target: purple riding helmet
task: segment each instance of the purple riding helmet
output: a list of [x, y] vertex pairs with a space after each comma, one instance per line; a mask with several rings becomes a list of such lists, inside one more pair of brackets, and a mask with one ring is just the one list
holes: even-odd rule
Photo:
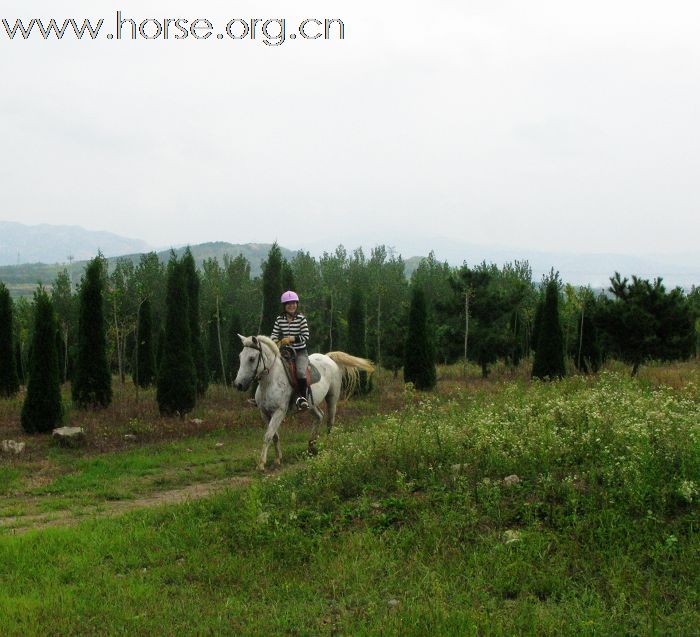
[[293, 302], [299, 302], [299, 298], [296, 292], [290, 290], [283, 293], [281, 297], [281, 304], [285, 304]]

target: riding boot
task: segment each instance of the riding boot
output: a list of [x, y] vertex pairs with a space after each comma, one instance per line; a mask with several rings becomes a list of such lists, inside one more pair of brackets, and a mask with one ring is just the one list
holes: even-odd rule
[[306, 378], [297, 378], [298, 392], [298, 397], [296, 400], [296, 405], [298, 409], [308, 409], [309, 405], [307, 399], [307, 382]]

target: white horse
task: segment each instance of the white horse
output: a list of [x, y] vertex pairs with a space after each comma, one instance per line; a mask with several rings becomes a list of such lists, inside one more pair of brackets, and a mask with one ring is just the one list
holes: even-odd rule
[[[281, 465], [280, 439], [278, 430], [290, 406], [294, 391], [283, 365], [277, 344], [268, 337], [260, 335], [247, 337], [240, 335], [243, 346], [238, 373], [234, 382], [236, 388], [241, 391], [247, 390], [255, 379], [259, 382], [255, 395], [255, 400], [267, 428], [257, 469], [264, 470], [270, 443], [274, 441], [276, 454], [275, 464]], [[337, 351], [324, 354], [311, 354], [308, 362], [320, 372], [320, 379], [309, 387], [311, 392], [310, 411], [316, 416], [309, 444], [309, 450], [313, 451], [324, 414], [318, 407], [325, 399], [328, 409], [327, 425], [329, 433], [334, 423], [337, 404], [340, 397], [343, 378], [347, 379], [349, 392], [358, 385], [359, 369], [371, 373], [374, 369], [370, 361]]]

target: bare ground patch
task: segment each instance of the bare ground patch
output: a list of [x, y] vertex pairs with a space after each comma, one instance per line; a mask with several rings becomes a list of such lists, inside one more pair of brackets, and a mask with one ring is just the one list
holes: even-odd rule
[[143, 509], [182, 503], [207, 497], [226, 489], [244, 486], [250, 483], [252, 478], [248, 476], [239, 476], [213, 481], [193, 484], [180, 488], [151, 494], [146, 497], [102, 503], [98, 505], [84, 508], [78, 512], [69, 510], [61, 510], [40, 514], [24, 515], [0, 517], [0, 529], [12, 534], [20, 534], [33, 530], [39, 530], [51, 527], [74, 525], [87, 519], [98, 517], [107, 517], [123, 514], [138, 509]]

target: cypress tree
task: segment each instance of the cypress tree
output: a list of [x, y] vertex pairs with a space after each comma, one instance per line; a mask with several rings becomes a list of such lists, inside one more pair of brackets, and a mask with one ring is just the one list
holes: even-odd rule
[[592, 372], [597, 373], [602, 362], [602, 354], [600, 344], [600, 337], [595, 315], [596, 309], [596, 304], [595, 299], [591, 298], [585, 300], [582, 306], [582, 320], [577, 321], [577, 335], [575, 353], [574, 358], [577, 368], [584, 373]]
[[194, 259], [189, 247], [185, 251], [182, 261], [185, 276], [188, 298], [188, 307], [192, 357], [194, 361], [197, 384], [197, 392], [199, 396], [203, 396], [208, 386], [209, 378], [204, 347], [201, 336], [201, 330], [199, 318], [199, 302], [200, 280], [196, 268]]
[[51, 302], [44, 288], [39, 288], [34, 296], [35, 304], [35, 314], [32, 347], [31, 346], [30, 372], [26, 395], [21, 414], [21, 425], [27, 433], [48, 432], [60, 424], [63, 414], [59, 382], [58, 353], [55, 346], [57, 323]]
[[559, 313], [559, 286], [557, 280], [550, 280], [546, 287], [544, 302], [542, 306], [540, 323], [538, 329], [538, 338], [532, 373], [533, 377], [543, 379], [561, 378], [565, 375], [564, 352], [564, 342]]
[[[367, 358], [366, 330], [366, 321], [365, 302], [364, 295], [359, 287], [355, 287], [352, 291], [347, 316], [348, 325], [347, 352], [355, 356]], [[360, 380], [359, 389], [360, 393], [368, 393], [371, 387], [367, 372], [360, 372]]]
[[161, 324], [158, 340], [156, 356], [156, 376], [158, 375], [161, 365], [163, 358], [164, 347], [165, 341], [165, 329], [163, 324]]
[[168, 268], [166, 302], [165, 334], [163, 338], [163, 353], [158, 375], [157, 390], [157, 401], [161, 415], [179, 415], [183, 417], [195, 407], [197, 392], [197, 377], [192, 354], [192, 342], [190, 332], [189, 298], [185, 268], [172, 253]]
[[58, 324], [58, 318], [57, 320], [57, 328], [55, 338], [58, 359], [59, 371], [59, 383], [63, 383], [67, 380], [64, 374], [64, 369], [66, 368], [65, 345], [63, 338], [61, 327]]
[[152, 327], [152, 313], [150, 300], [147, 297], [141, 304], [139, 311], [138, 334], [138, 340], [136, 345], [137, 359], [135, 380], [141, 388], [146, 388], [150, 386], [155, 382], [156, 372], [156, 363], [154, 355]]
[[19, 380], [16, 366], [15, 353], [13, 350], [13, 318], [12, 303], [9, 292], [4, 283], [0, 283], [0, 397], [10, 397], [16, 394], [19, 390]]
[[112, 401], [111, 375], [108, 364], [106, 350], [106, 340], [103, 304], [105, 273], [105, 258], [99, 255], [88, 263], [80, 288], [79, 300], [78, 347], [72, 386], [72, 398], [77, 407], [107, 407]]
[[282, 253], [276, 241], [269, 251], [267, 260], [263, 265], [262, 281], [263, 295], [263, 304], [260, 331], [261, 334], [269, 335], [272, 331], [276, 318], [280, 313], [280, 297], [283, 285], [282, 274]]
[[237, 374], [239, 366], [240, 360], [239, 356], [242, 349], [242, 344], [237, 334], [242, 334], [242, 324], [239, 312], [234, 309], [231, 314], [229, 323], [227, 349], [226, 352], [226, 370], [230, 383], [232, 384]]
[[20, 384], [25, 384], [25, 373], [24, 366], [22, 358], [22, 352], [21, 343], [18, 337], [15, 343], [15, 353], [16, 369], [18, 377]]
[[435, 355], [432, 335], [428, 332], [428, 319], [425, 295], [422, 289], [418, 286], [414, 286], [410, 303], [408, 332], [405, 346], [404, 365], [404, 382], [412, 382], [418, 390], [432, 389], [436, 384], [436, 378]]

